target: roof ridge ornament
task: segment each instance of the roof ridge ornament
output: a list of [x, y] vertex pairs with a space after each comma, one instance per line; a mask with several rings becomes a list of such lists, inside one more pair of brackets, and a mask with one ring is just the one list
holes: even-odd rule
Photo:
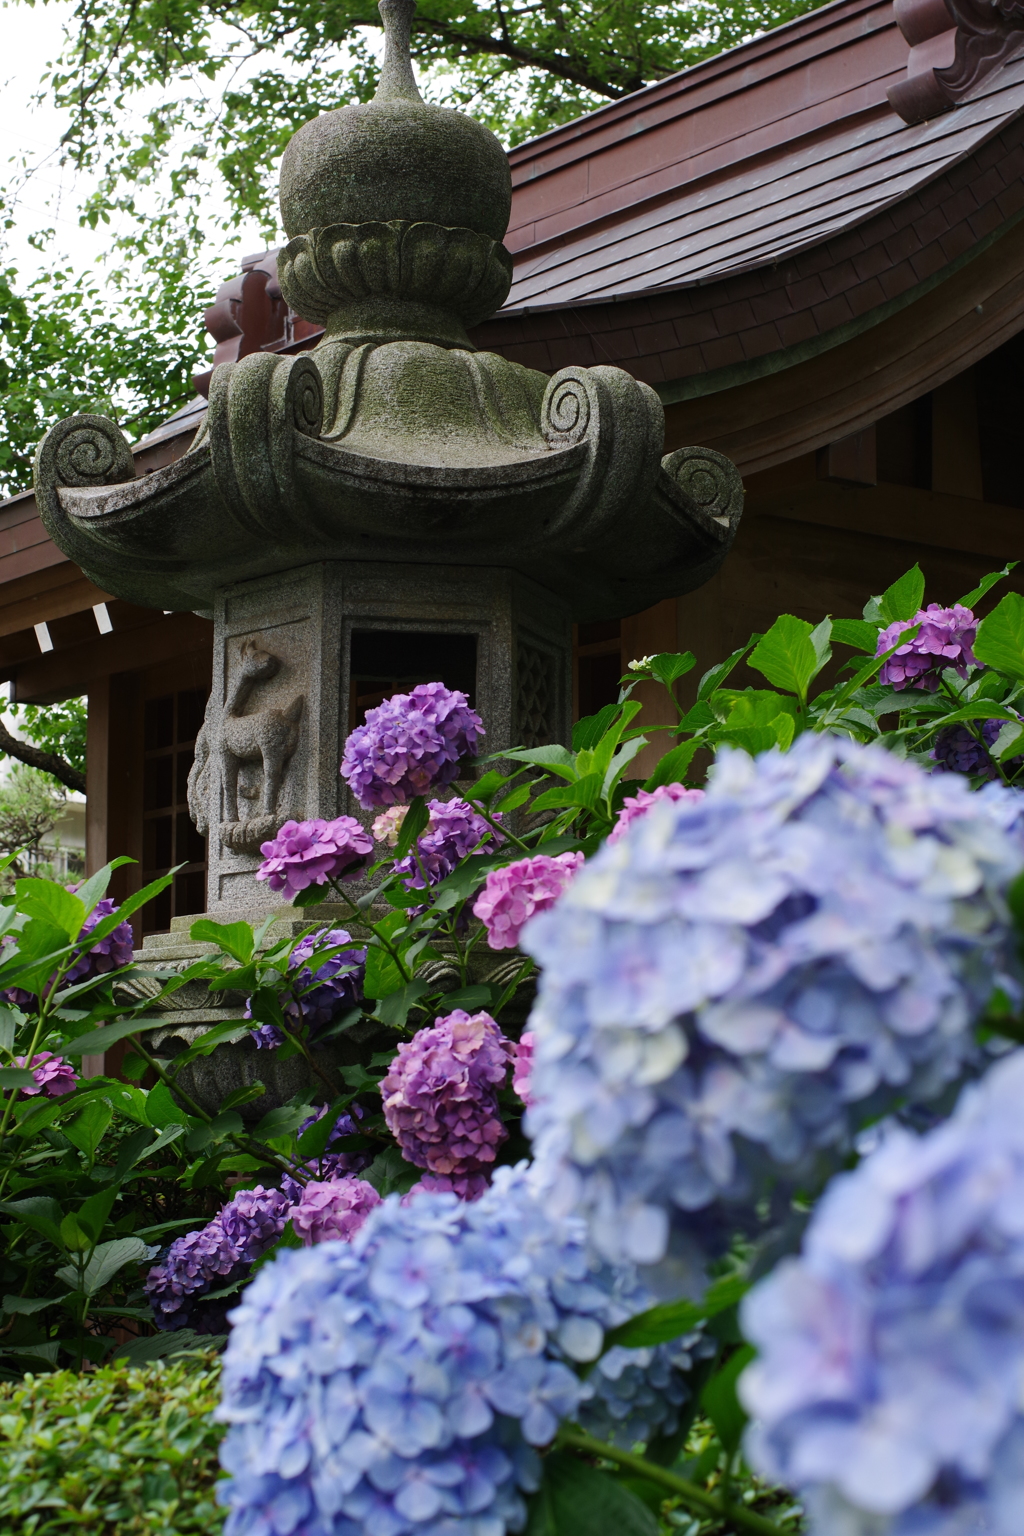
[[893, 0], [896, 23], [910, 47], [906, 78], [887, 89], [890, 105], [907, 124], [913, 125], [947, 112], [1024, 45], [1024, 7], [1019, 0]]

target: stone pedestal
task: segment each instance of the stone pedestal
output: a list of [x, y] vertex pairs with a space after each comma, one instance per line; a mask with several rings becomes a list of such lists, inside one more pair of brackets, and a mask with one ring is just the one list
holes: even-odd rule
[[280, 905], [280, 898], [254, 879], [262, 844], [286, 821], [360, 813], [338, 771], [345, 739], [366, 706], [418, 682], [439, 680], [465, 691], [485, 722], [487, 750], [569, 741], [571, 698], [571, 622], [566, 602], [515, 572], [500, 569], [323, 562], [224, 588], [216, 603], [213, 688], [190, 782], [189, 803], [196, 823], [209, 839], [208, 914], [222, 920], [244, 913], [256, 917]]

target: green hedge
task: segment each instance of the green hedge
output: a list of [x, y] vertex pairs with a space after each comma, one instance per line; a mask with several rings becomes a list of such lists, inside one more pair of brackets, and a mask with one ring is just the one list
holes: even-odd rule
[[27, 1536], [49, 1536], [53, 1533], [92, 1533], [96, 1536], [211, 1536], [221, 1530], [225, 1512], [214, 1502], [214, 1486], [218, 1476], [217, 1449], [223, 1430], [209, 1418], [218, 1397], [219, 1360], [212, 1352], [136, 1367], [110, 1366], [79, 1375], [69, 1370], [0, 1384], [0, 1531]]

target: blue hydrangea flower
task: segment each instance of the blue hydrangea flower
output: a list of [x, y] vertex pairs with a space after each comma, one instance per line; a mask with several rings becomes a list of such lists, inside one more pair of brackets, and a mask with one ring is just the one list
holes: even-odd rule
[[555, 1221], [522, 1166], [497, 1170], [493, 1186], [479, 1201], [467, 1205], [451, 1194], [419, 1193], [404, 1206], [395, 1195], [374, 1210], [351, 1244], [335, 1243], [284, 1252], [259, 1272], [233, 1316], [218, 1417], [229, 1425], [221, 1459], [230, 1476], [220, 1495], [229, 1508], [224, 1536], [500, 1536], [525, 1522], [524, 1494], [537, 1486], [539, 1464], [533, 1447], [549, 1443], [562, 1419], [573, 1416], [587, 1390], [571, 1363], [598, 1357], [605, 1329], [639, 1309], [634, 1278], [595, 1273], [586, 1254], [584, 1229], [576, 1220]]
[[555, 907], [528, 925], [522, 945], [542, 966], [538, 1000], [529, 1024], [537, 1040], [527, 1123], [539, 1159], [551, 1168], [558, 1209], [581, 1209], [600, 1253], [665, 1266], [659, 1281], [681, 1289], [698, 1284], [704, 1261], [754, 1209], [754, 1198], [775, 1180], [819, 1180], [863, 1125], [908, 1099], [928, 1099], [959, 1078], [976, 1053], [970, 1027], [998, 983], [1013, 990], [1014, 947], [1002, 892], [1024, 864], [1018, 795], [993, 784], [976, 793], [957, 775], [933, 775], [876, 747], [807, 734], [787, 753], [722, 752], [703, 801], [656, 806], [582, 869]]
[[696, 1361], [713, 1356], [718, 1345], [700, 1330], [666, 1344], [643, 1348], [612, 1347], [597, 1362], [587, 1378], [587, 1395], [578, 1412], [578, 1424], [593, 1436], [627, 1449], [676, 1432], [680, 1422], [680, 1410], [691, 1398], [690, 1376]]
[[741, 1394], [754, 1419], [746, 1450], [756, 1469], [801, 1490], [817, 1536], [1019, 1536], [1024, 1520], [1024, 1098], [1024, 1052], [1016, 1051], [963, 1093], [953, 1118], [921, 1138], [894, 1127], [855, 1172], [836, 1178], [813, 1216], [800, 1258], [789, 1258], [747, 1295], [742, 1316], [744, 1331], [761, 1353], [741, 1378]]

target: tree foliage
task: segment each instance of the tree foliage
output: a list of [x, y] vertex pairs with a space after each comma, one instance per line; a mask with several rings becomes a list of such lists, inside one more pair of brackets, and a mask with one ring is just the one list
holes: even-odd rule
[[[76, 162], [100, 173], [99, 187], [86, 213], [91, 222], [139, 211], [138, 191], [167, 174], [168, 211], [198, 199], [211, 162], [226, 192], [226, 217], [255, 216], [273, 228], [277, 160], [292, 132], [318, 113], [372, 97], [378, 78], [373, 44], [381, 22], [373, 0], [338, 0], [326, 7], [312, 0], [242, 0], [80, 0], [63, 57], [53, 69], [48, 83], [57, 102], [73, 113], [66, 146]], [[813, 8], [817, 0], [692, 0], [683, 5], [625, 0], [493, 0], [421, 0], [414, 22], [413, 51], [428, 97], [472, 113], [512, 145], [632, 92]], [[140, 132], [129, 129], [129, 104], [148, 102]]]

